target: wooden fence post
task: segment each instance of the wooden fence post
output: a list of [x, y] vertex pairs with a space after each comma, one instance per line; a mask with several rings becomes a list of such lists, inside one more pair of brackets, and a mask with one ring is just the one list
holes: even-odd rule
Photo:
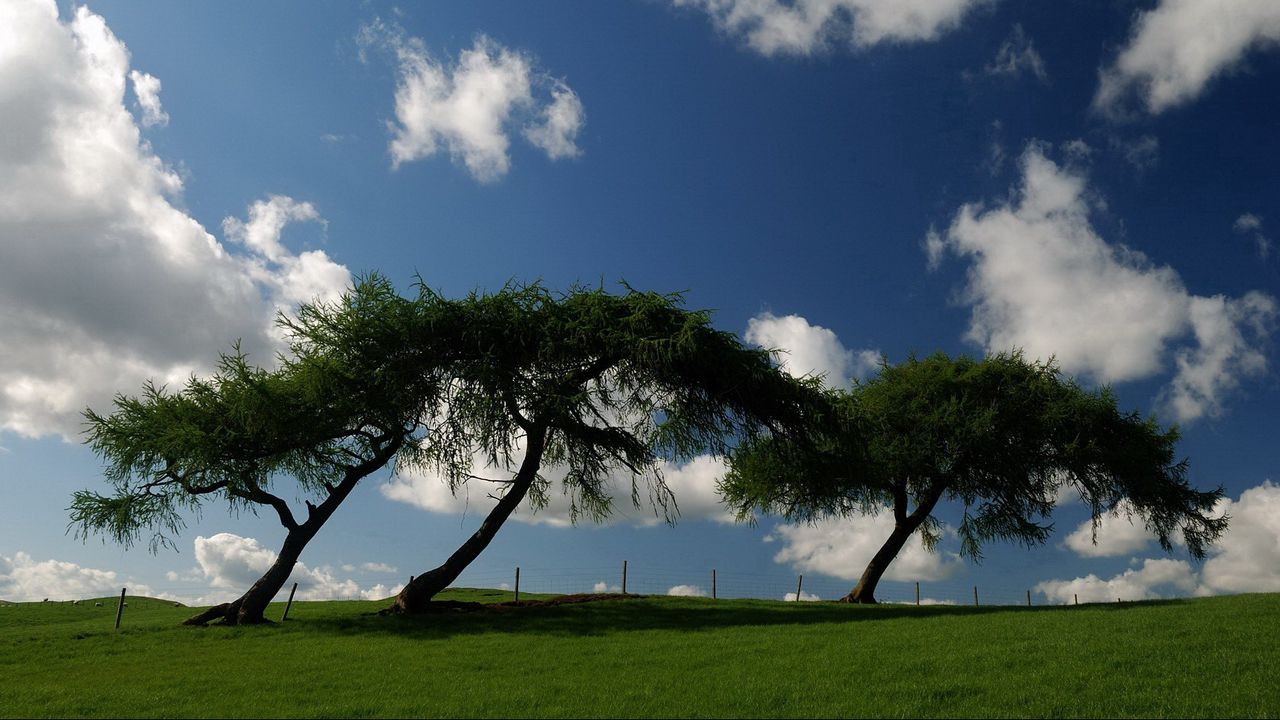
[[622, 594], [627, 594], [627, 561], [624, 559], [622, 569], [622, 579], [621, 590]]
[[802, 574], [798, 576], [797, 588], [795, 598], [796, 602], [801, 602], [801, 592], [803, 576]]
[[716, 569], [712, 568], [712, 589], [712, 598], [717, 600], [717, 582]]
[[114, 628], [118, 630], [121, 620], [122, 611], [124, 606], [125, 600], [126, 588], [122, 587], [116, 615]]
[[520, 568], [518, 565], [515, 570], [515, 587], [514, 591], [515, 597], [515, 601], [518, 602], [519, 600], [520, 588]]
[[1030, 607], [1032, 606], [1031, 597], [1031, 591], [1027, 590], [1026, 594], [1027, 598], [1027, 606]]
[[1074, 602], [1075, 606], [1079, 604], [1078, 599], [1078, 595], [1077, 593], [1073, 593]]
[[292, 587], [286, 606], [282, 616], [282, 622], [286, 621], [295, 595], [298, 584], [296, 581]]
[[974, 602], [975, 607], [979, 606], [978, 595], [978, 590], [976, 584], [973, 588]]
[[916, 604], [918, 607], [921, 603], [920, 583], [916, 581], [915, 586], [915, 594]]

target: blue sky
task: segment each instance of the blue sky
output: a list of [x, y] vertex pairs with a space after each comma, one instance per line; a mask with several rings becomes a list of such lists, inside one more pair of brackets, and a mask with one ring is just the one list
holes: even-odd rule
[[[376, 269], [407, 289], [415, 272], [446, 295], [539, 279], [553, 287], [602, 282], [685, 293], [689, 307], [714, 309], [717, 326], [789, 352], [780, 358], [794, 373], [823, 372], [834, 386], [866, 374], [874, 357], [1022, 349], [1058, 362], [1087, 385], [1112, 384], [1124, 406], [1181, 426], [1195, 484], [1225, 487], [1234, 529], [1205, 564], [1162, 553], [1140, 529], [1109, 519], [1095, 547], [1079, 531], [1088, 513], [1064, 496], [1051, 542], [1037, 549], [991, 545], [983, 565], [957, 562], [950, 540], [936, 556], [910, 548], [891, 569], [884, 593], [903, 596], [917, 579], [932, 598], [961, 601], [975, 584], [1010, 602], [1032, 588], [1038, 602], [1280, 590], [1276, 351], [1280, 136], [1275, 131], [1280, 9], [1268, 0], [1032, 3], [1009, 0], [745, 2], [362, 4], [96, 2], [84, 7], [33, 0], [0, 0], [0, 252], [0, 598], [100, 595], [125, 584], [189, 601], [222, 599], [251, 582], [284, 534], [271, 517], [231, 517], [215, 504], [191, 521], [174, 554], [77, 540], [64, 532], [70, 493], [103, 485], [100, 462], [79, 442], [79, 412], [154, 378], [174, 382], [207, 368], [238, 337], [266, 363], [276, 343], [268, 322], [275, 309], [338, 292], [351, 276]], [[753, 526], [726, 524], [714, 497], [714, 458], [669, 471], [684, 517], [672, 528], [630, 507], [610, 525], [568, 527], [557, 508], [509, 523], [463, 581], [505, 583], [516, 566], [564, 591], [615, 584], [622, 559], [631, 562], [632, 590], [709, 589], [709, 568], [719, 569], [721, 593], [781, 597], [804, 572], [806, 590], [826, 599], [844, 594], [886, 532], [880, 517], [793, 527], [765, 517]], [[428, 475], [369, 478], [305, 552], [297, 576], [314, 597], [380, 595], [443, 559], [483, 517], [484, 491], [455, 501]]]

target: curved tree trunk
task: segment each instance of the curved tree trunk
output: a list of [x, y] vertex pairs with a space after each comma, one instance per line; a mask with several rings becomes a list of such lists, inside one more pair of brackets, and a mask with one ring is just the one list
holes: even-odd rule
[[893, 486], [895, 526], [889, 537], [869, 563], [856, 586], [838, 602], [866, 604], [877, 604], [874, 593], [880, 579], [912, 534], [928, 517], [945, 491], [946, 482], [935, 482], [924, 495], [913, 512], [907, 515], [908, 497], [906, 483]]
[[268, 622], [264, 615], [266, 607], [285, 585], [303, 549], [319, 528], [319, 523], [312, 528], [308, 523], [289, 533], [279, 554], [272, 566], [237, 600], [212, 607], [183, 622], [188, 625], [201, 625], [218, 620], [225, 624], [232, 625], [256, 624]]
[[[342, 482], [330, 488], [328, 497], [318, 506], [307, 503], [309, 512], [306, 522], [297, 525], [284, 502], [274, 497], [275, 502], [261, 502], [274, 505], [281, 516], [281, 521], [289, 530], [281, 550], [272, 566], [237, 600], [212, 607], [183, 622], [187, 625], [201, 625], [217, 620], [230, 625], [258, 624], [268, 622], [264, 615], [266, 607], [286, 583], [304, 548], [336, 510], [360, 480], [384, 465], [399, 449], [404, 439], [398, 437], [393, 439], [369, 460], [348, 469]], [[259, 489], [262, 498], [268, 496]]]
[[882, 576], [918, 525], [907, 522], [896, 522], [893, 532], [887, 540], [872, 558], [857, 584], [850, 593], [839, 600], [839, 602], [869, 604], [877, 603], [874, 596], [875, 590]]
[[451, 584], [488, 545], [509, 516], [524, 498], [539, 470], [547, 431], [542, 428], [530, 433], [526, 454], [516, 475], [506, 493], [493, 508], [474, 534], [469, 538], [440, 566], [417, 576], [402, 589], [391, 606], [385, 609], [383, 613], [410, 614], [424, 612], [433, 597]]

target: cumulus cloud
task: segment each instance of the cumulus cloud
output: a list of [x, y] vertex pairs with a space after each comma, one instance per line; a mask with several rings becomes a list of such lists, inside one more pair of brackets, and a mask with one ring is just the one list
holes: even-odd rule
[[778, 55], [809, 55], [827, 50], [832, 46], [864, 49], [880, 43], [900, 43], [930, 41], [959, 26], [966, 13], [987, 0], [797, 0], [790, 2], [775, 0], [672, 0], [677, 7], [694, 7], [707, 13], [718, 30], [736, 39], [745, 41], [748, 47], [766, 57]]
[[1216, 510], [1231, 517], [1228, 531], [1210, 550], [1211, 556], [1204, 564], [1200, 575], [1204, 592], [1215, 593], [1250, 592], [1280, 592], [1280, 485], [1265, 480], [1261, 485], [1244, 491], [1238, 500], [1224, 500]]
[[[817, 595], [801, 590], [799, 597], [800, 601], [809, 602], [819, 601], [822, 599]], [[797, 594], [794, 592], [785, 593], [782, 599], [787, 602], [795, 602], [797, 598]]]
[[[283, 250], [271, 258], [252, 248], [233, 253], [179, 207], [183, 180], [141, 140], [139, 127], [125, 105], [125, 87], [130, 74], [128, 50], [101, 18], [82, 6], [64, 23], [51, 0], [25, 0], [8, 4], [0, 48], [0, 226], [0, 333], [7, 351], [0, 356], [0, 427], [28, 437], [56, 433], [78, 438], [85, 406], [105, 410], [116, 392], [136, 392], [146, 378], [179, 385], [193, 372], [205, 372], [236, 338], [260, 362], [270, 362], [278, 345], [273, 323], [276, 311], [313, 293], [338, 290], [349, 282], [346, 270], [319, 251], [294, 255]], [[140, 99], [150, 84], [134, 80]]]
[[1196, 589], [1195, 573], [1189, 563], [1181, 560], [1163, 559], [1146, 559], [1138, 569], [1129, 569], [1105, 581], [1093, 574], [1071, 580], [1049, 580], [1037, 584], [1033, 590], [1044, 595], [1051, 602], [1072, 603], [1078, 595], [1079, 602], [1113, 602], [1117, 600], [1129, 601], [1151, 599], [1171, 595], [1187, 595]]
[[1041, 83], [1047, 83], [1049, 79], [1043, 59], [1035, 48], [1033, 42], [1021, 25], [1015, 23], [1009, 36], [998, 50], [995, 58], [984, 67], [984, 72], [989, 75], [1016, 78], [1026, 73], [1033, 74]]
[[1161, 0], [1156, 7], [1138, 14], [1127, 42], [1111, 65], [1100, 71], [1098, 88], [1093, 101], [1094, 109], [1113, 116], [1125, 115], [1134, 100], [1149, 113], [1156, 114], [1193, 100], [1203, 92], [1210, 82], [1238, 67], [1248, 51], [1273, 48], [1280, 39], [1280, 4], [1270, 0]]
[[162, 108], [159, 97], [161, 83], [159, 79], [149, 74], [131, 70], [129, 76], [137, 102], [143, 112], [142, 123], [144, 127], [158, 126], [166, 126], [169, 121], [169, 116]]
[[[849, 581], [857, 581], [870, 561], [891, 534], [894, 523], [892, 512], [887, 508], [879, 513], [845, 519], [837, 518], [824, 519], [810, 524], [781, 524], [766, 538], [766, 542], [780, 542], [782, 547], [774, 556], [774, 562], [788, 564], [799, 572], [815, 572]], [[957, 553], [926, 551], [918, 533], [913, 534], [885, 572], [884, 579], [894, 581], [937, 581], [951, 577], [964, 566]]]
[[[380, 487], [381, 493], [389, 499], [410, 504], [431, 512], [454, 514], [470, 512], [487, 513], [497, 501], [490, 497], [501, 486], [473, 478], [462, 486], [455, 496], [441, 476], [431, 471], [416, 470], [402, 473]], [[724, 459], [708, 456], [701, 456], [683, 464], [661, 463], [660, 468], [664, 481], [674, 497], [680, 518], [685, 520], [708, 519], [722, 523], [734, 523], [734, 514], [721, 503], [715, 486], [726, 470]], [[550, 483], [547, 506], [535, 512], [526, 500], [512, 513], [511, 519], [525, 523], [564, 527], [572, 526], [570, 497], [561, 492], [566, 467], [546, 467], [541, 473]], [[643, 526], [654, 526], [666, 521], [645, 505], [645, 479], [639, 478], [641, 506], [638, 510], [631, 503], [631, 480], [629, 476], [618, 475], [609, 479], [607, 489], [612, 499], [613, 514], [604, 524], [628, 523]], [[490, 467], [481, 455], [476, 454], [471, 473], [479, 478], [494, 480], [510, 479], [515, 470]], [[513, 467], [518, 467], [523, 451], [520, 447], [513, 460]]]
[[1275, 298], [1255, 290], [1239, 298], [1195, 296], [1188, 292], [1177, 272], [1167, 266], [1156, 266], [1139, 252], [1105, 241], [1090, 224], [1090, 194], [1083, 176], [1048, 159], [1040, 145], [1032, 143], [1021, 158], [1023, 180], [1014, 200], [991, 206], [970, 203], [960, 207], [946, 233], [933, 233], [924, 241], [932, 263], [949, 253], [971, 260], [964, 300], [974, 307], [967, 338], [993, 352], [1021, 348], [1034, 358], [1055, 357], [1064, 371], [1110, 382], [1141, 379], [1163, 372], [1172, 355], [1177, 373], [1161, 398], [1178, 422], [1220, 413], [1223, 396], [1239, 384], [1240, 378], [1261, 373], [1267, 364], [1260, 349], [1278, 314]]
[[1123, 504], [1115, 512], [1102, 517], [1096, 530], [1096, 542], [1092, 520], [1083, 521], [1065, 540], [1065, 546], [1083, 557], [1112, 557], [1130, 555], [1144, 549], [1156, 539], [1154, 534], [1147, 530], [1142, 521], [1131, 516]]
[[621, 593], [621, 588], [617, 585], [611, 585], [603, 581], [598, 581], [593, 585], [592, 592], [597, 593]]
[[377, 573], [394, 574], [398, 572], [397, 568], [388, 564], [379, 562], [366, 562], [360, 565], [360, 569], [365, 572]]
[[[1076, 592], [1082, 601], [1150, 598], [1172, 591], [1202, 595], [1245, 592], [1280, 592], [1280, 485], [1265, 481], [1258, 486], [1245, 490], [1237, 500], [1224, 499], [1215, 507], [1214, 514], [1230, 516], [1229, 530], [1208, 550], [1209, 556], [1198, 571], [1185, 562], [1166, 559], [1146, 559], [1140, 569], [1131, 569], [1106, 581], [1093, 574], [1072, 580], [1052, 580], [1041, 583], [1036, 589], [1052, 599], [1068, 603]], [[1067, 538], [1066, 546], [1087, 557], [1122, 556], [1142, 550], [1155, 540], [1140, 524], [1129, 524], [1124, 516], [1106, 516], [1099, 530], [1099, 545], [1095, 548], [1090, 541], [1090, 523], [1084, 523]]]
[[45, 600], [70, 600], [119, 594], [122, 586], [128, 586], [130, 594], [154, 596], [154, 591], [148, 586], [125, 580], [114, 571], [87, 568], [71, 562], [52, 560], [35, 561], [29, 554], [19, 551], [12, 557], [0, 556], [0, 598], [17, 602]]
[[677, 585], [668, 589], [667, 596], [690, 597], [707, 597], [708, 593], [701, 587], [694, 585]]
[[542, 110], [539, 123], [528, 126], [523, 132], [529, 142], [540, 148], [553, 160], [581, 155], [581, 151], [574, 141], [585, 123], [585, 113], [583, 105], [577, 94], [563, 82], [557, 81], [552, 91], [553, 101]]
[[[204, 602], [218, 602], [233, 599], [249, 588], [276, 561], [277, 553], [263, 546], [255, 539], [228, 533], [219, 533], [210, 537], [198, 536], [194, 542], [194, 555], [203, 578], [214, 591], [202, 598]], [[380, 583], [364, 589], [353, 580], [337, 578], [329, 568], [311, 568], [299, 561], [295, 566], [281, 593], [290, 588], [293, 581], [298, 583], [297, 599], [306, 600], [353, 599], [380, 599], [399, 592], [400, 586], [390, 588]]]
[[829, 387], [847, 387], [854, 378], [863, 379], [879, 367], [880, 351], [867, 349], [855, 351], [847, 349], [831, 329], [811, 324], [805, 318], [798, 315], [777, 316], [766, 312], [749, 319], [745, 337], [747, 342], [762, 347], [777, 350], [777, 361], [783, 370], [795, 377], [822, 376]]
[[[579, 97], [561, 80], [553, 80], [537, 70], [531, 56], [506, 48], [482, 34], [452, 65], [433, 59], [420, 38], [409, 36], [398, 26], [378, 19], [362, 27], [357, 38], [362, 49], [379, 48], [394, 54], [399, 78], [395, 95], [395, 121], [389, 123], [392, 137], [389, 147], [393, 168], [446, 151], [456, 163], [462, 163], [479, 182], [492, 182], [507, 174], [511, 164], [509, 152], [511, 127], [527, 123], [524, 136], [553, 159], [579, 155], [576, 138], [584, 123], [585, 114]], [[536, 98], [534, 94], [551, 96], [550, 102]]]

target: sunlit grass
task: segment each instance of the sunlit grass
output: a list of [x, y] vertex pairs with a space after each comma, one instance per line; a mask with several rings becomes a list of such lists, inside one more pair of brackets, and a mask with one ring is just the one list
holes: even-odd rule
[[[112, 629], [115, 599], [77, 605], [32, 603], [0, 608], [0, 716], [697, 716], [1189, 716], [1276, 717], [1280, 710], [1280, 595], [1249, 596], [1056, 608], [856, 607], [830, 604], [658, 597], [405, 618], [375, 615], [387, 602], [295, 602], [288, 623], [246, 628], [177, 626], [194, 611], [159, 601], [131, 598], [119, 632]], [[452, 590], [441, 598], [489, 602], [510, 599], [510, 592]], [[274, 604], [267, 616], [279, 619], [283, 606]]]

